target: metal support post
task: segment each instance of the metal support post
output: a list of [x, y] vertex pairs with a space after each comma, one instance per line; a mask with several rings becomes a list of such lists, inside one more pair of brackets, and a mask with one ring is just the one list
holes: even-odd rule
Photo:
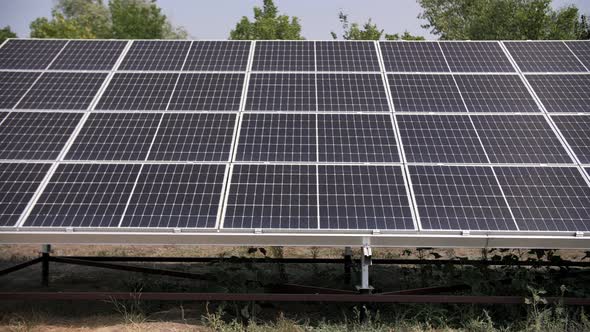
[[344, 281], [346, 285], [350, 285], [351, 281], [352, 263], [352, 248], [350, 247], [345, 247], [344, 252]]
[[41, 252], [42, 274], [42, 286], [46, 287], [49, 286], [49, 264], [51, 248], [51, 245], [47, 244], [43, 245], [42, 245], [40, 254]]
[[358, 291], [363, 294], [370, 294], [373, 288], [369, 285], [369, 268], [372, 263], [372, 251], [370, 246], [363, 246], [363, 253], [361, 259], [361, 285], [357, 287]]

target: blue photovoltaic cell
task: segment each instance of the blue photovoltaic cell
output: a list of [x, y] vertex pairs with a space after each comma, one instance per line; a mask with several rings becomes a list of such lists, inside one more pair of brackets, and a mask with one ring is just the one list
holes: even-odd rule
[[157, 41], [135, 40], [128, 51], [118, 70], [150, 71], [154, 71], [158, 70], [165, 71], [181, 70], [191, 46], [191, 41]]
[[449, 72], [449, 68], [447, 64], [440, 48], [437, 42], [431, 42], [419, 41], [415, 42], [405, 41], [401, 42], [395, 41], [380, 41], [380, 46], [386, 71], [391, 72]]
[[293, 74], [283, 73], [279, 74], [267, 73], [252, 73], [249, 80], [249, 85], [246, 103], [246, 110], [259, 111], [316, 111], [316, 93], [315, 74]]
[[111, 70], [117, 61], [128, 41], [100, 40], [70, 40], [64, 49], [50, 66], [50, 70]]
[[590, 189], [579, 169], [575, 167], [495, 167], [496, 174], [519, 227], [520, 231], [575, 231], [586, 232], [590, 230]]
[[120, 227], [165, 228], [211, 228], [215, 226], [220, 205], [221, 194], [226, 166], [222, 165], [152, 164], [147, 164], [143, 167]]
[[0, 49], [0, 69], [46, 69], [51, 63], [57, 54], [61, 51], [68, 41], [64, 40], [24, 40], [14, 39], [6, 42]]
[[13, 108], [29, 89], [40, 75], [40, 72], [0, 72], [0, 109], [9, 109]]
[[311, 114], [269, 114], [247, 113], [243, 115], [236, 157], [236, 161], [291, 161], [300, 162], [317, 160], [316, 129], [316, 116]]
[[379, 72], [380, 70], [375, 44], [371, 41], [355, 41], [351, 42], [329, 41], [318, 41], [316, 44], [316, 58], [318, 71], [364, 71]]
[[189, 71], [246, 71], [251, 41], [193, 41], [184, 66], [182, 70]]
[[516, 226], [491, 167], [471, 166], [409, 166], [412, 184], [422, 228], [428, 230], [516, 230]]
[[512, 42], [503, 42], [522, 72], [585, 72], [587, 71], [577, 58], [567, 47], [564, 42], [558, 41], [523, 41], [521, 42], [516, 41]]
[[227, 205], [223, 227], [227, 228], [306, 229], [317, 229], [318, 223], [316, 166], [300, 165], [238, 165], [233, 165], [233, 173], [228, 194]]
[[590, 117], [586, 115], [562, 115], [558, 116], [552, 116], [551, 118], [556, 125], [570, 147], [580, 162], [584, 164], [590, 164]]
[[50, 167], [50, 164], [32, 163], [28, 164], [20, 163], [0, 163], [0, 226], [15, 226], [36, 191], [41, 183]]
[[381, 74], [317, 74], [318, 111], [323, 111], [342, 112], [346, 111], [359, 112], [390, 112], [387, 99], [385, 86]]
[[302, 41], [257, 41], [253, 59], [252, 71], [315, 71], [315, 57], [314, 42]]
[[180, 110], [189, 111], [193, 110], [216, 111], [238, 111], [244, 83], [244, 74], [209, 73], [181, 74], [175, 86], [174, 91], [167, 110]]
[[590, 70], [590, 41], [587, 40], [581, 41], [569, 41], [565, 42], [570, 49], [588, 70]]
[[112, 78], [109, 84], [98, 103], [95, 109], [100, 110], [166, 110], [178, 78], [179, 74], [167, 73], [117, 73]]
[[424, 75], [414, 74], [388, 74], [388, 78], [395, 111], [398, 112], [465, 112], [466, 110], [458, 89], [451, 75], [434, 75], [428, 74]]
[[25, 222], [23, 226], [62, 227], [117, 227], [120, 221], [138, 175], [141, 165], [137, 164], [60, 164], [56, 170]]
[[526, 78], [548, 112], [570, 112], [574, 113], [579, 112], [590, 112], [590, 74], [561, 74], [559, 75], [526, 75]]
[[469, 115], [396, 115], [397, 122], [407, 162], [450, 163], [487, 163], [488, 160]]
[[382, 230], [403, 229], [414, 229], [412, 214], [401, 167], [397, 166], [363, 166], [333, 165], [331, 166], [319, 166], [319, 185], [320, 227], [324, 229], [378, 229]]
[[503, 51], [498, 42], [439, 42], [440, 45], [443, 50], [444, 56], [448, 63], [452, 72], [516, 72], [506, 55]]

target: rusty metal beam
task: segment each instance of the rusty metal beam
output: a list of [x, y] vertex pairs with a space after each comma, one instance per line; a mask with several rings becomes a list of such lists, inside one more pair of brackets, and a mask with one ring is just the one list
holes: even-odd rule
[[[110, 300], [149, 300], [172, 301], [257, 301], [280, 302], [350, 302], [373, 303], [445, 303], [468, 304], [525, 304], [525, 298], [518, 296], [468, 296], [446, 295], [384, 295], [362, 294], [355, 295], [351, 294], [265, 294], [243, 293], [175, 293], [150, 292], [142, 293], [113, 292], [1, 292], [0, 301], [60, 300], [97, 300], [101, 301]], [[550, 297], [545, 299], [550, 303], [560, 302], [566, 305], [590, 305], [590, 298]]]

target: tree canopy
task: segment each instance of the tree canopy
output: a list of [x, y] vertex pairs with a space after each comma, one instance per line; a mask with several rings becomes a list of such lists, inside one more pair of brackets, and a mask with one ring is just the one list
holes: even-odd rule
[[590, 31], [586, 18], [581, 15], [577, 7], [569, 6], [555, 10], [551, 5], [551, 0], [417, 0], [424, 10], [419, 16], [428, 22], [422, 27], [430, 29], [433, 34], [438, 35], [442, 39], [503, 40], [544, 39], [578, 39], [587, 38]]
[[17, 37], [16, 33], [15, 33], [11, 30], [10, 26], [5, 26], [4, 28], [0, 29], [0, 44], [2, 44], [6, 39], [11, 38], [15, 38]]
[[101, 0], [58, 0], [52, 11], [52, 19], [38, 18], [31, 23], [31, 37], [42, 38], [78, 38], [151, 39], [165, 39], [186, 38], [187, 34], [182, 28], [174, 28], [163, 13], [154, 0], [110, 0], [107, 5]]
[[230, 31], [230, 39], [237, 40], [300, 40], [304, 39], [301, 35], [301, 26], [297, 17], [290, 17], [287, 15], [280, 15], [277, 7], [272, 0], [264, 0], [263, 7], [254, 7], [254, 20], [250, 21], [248, 17], [244, 16], [236, 25], [234, 29]]
[[[398, 34], [386, 34], [383, 29], [379, 29], [376, 24], [374, 24], [370, 18], [366, 23], [361, 26], [357, 23], [349, 23], [348, 15], [340, 11], [339, 17], [342, 27], [342, 38], [345, 40], [381, 40], [383, 37], [388, 40], [424, 40], [424, 37], [419, 36], [415, 36], [406, 31], [402, 35]], [[335, 32], [331, 32], [332, 38], [337, 40], [338, 36]]]

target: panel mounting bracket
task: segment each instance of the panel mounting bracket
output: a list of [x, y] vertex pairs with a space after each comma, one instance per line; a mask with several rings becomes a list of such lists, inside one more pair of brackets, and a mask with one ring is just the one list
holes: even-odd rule
[[469, 236], [471, 235], [469, 230], [465, 230], [460, 233], [464, 236]]
[[583, 237], [585, 236], [584, 232], [578, 231], [575, 233], [575, 237]]

